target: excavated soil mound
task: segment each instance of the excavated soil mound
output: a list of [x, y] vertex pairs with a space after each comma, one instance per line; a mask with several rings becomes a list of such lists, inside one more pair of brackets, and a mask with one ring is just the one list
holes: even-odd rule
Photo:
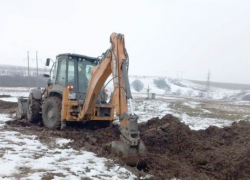
[[250, 179], [250, 122], [241, 121], [238, 123], [233, 123], [232, 126], [223, 128], [210, 127], [205, 130], [193, 131], [195, 130], [190, 130], [188, 126], [182, 123], [176, 118], [170, 115], [167, 115], [161, 119], [153, 119], [144, 124], [140, 125], [141, 133], [141, 137], [144, 141], [149, 153], [148, 168], [147, 167], [148, 172], [155, 175], [160, 179], [166, 179], [176, 177], [182, 179]]
[[17, 107], [17, 103], [15, 102], [8, 102], [0, 100], [0, 109], [9, 109]]
[[[11, 113], [15, 111], [17, 107], [17, 103], [15, 102], [8, 102], [0, 100], [0, 113], [6, 114]], [[6, 96], [5, 94], [4, 96]]]
[[[232, 126], [223, 128], [210, 127], [205, 130], [194, 131], [171, 115], [167, 115], [161, 119], [154, 118], [143, 124], [139, 125], [141, 138], [144, 142], [148, 152], [147, 159], [147, 165], [143, 171], [153, 175], [158, 179], [170, 179], [175, 177], [181, 179], [198, 179], [200, 180], [207, 179], [211, 180], [216, 179], [250, 179], [250, 122], [242, 121], [238, 123], [233, 123]], [[62, 131], [55, 131], [47, 130], [40, 125], [34, 124], [24, 121], [9, 121], [7, 128], [20, 131], [27, 134], [36, 134], [40, 140], [50, 142], [52, 137], [62, 137], [75, 140], [69, 144], [76, 149], [84, 148], [94, 152], [100, 156], [114, 159], [116, 163], [124, 164], [116, 155], [111, 154], [110, 143], [114, 140], [118, 140], [120, 132], [117, 126], [107, 128], [99, 129], [94, 126], [83, 125], [74, 127], [70, 127]], [[136, 174], [141, 174], [135, 169]], [[30, 128], [24, 128], [28, 126]]]

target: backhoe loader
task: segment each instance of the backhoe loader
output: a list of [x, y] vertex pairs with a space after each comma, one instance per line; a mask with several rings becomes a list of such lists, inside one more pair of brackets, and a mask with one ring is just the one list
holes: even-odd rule
[[[53, 64], [49, 75], [43, 75], [49, 78], [46, 86], [44, 90], [38, 89], [32, 89], [28, 98], [18, 98], [18, 110], [17, 114], [18, 118], [26, 118], [32, 122], [42, 121], [45, 127], [52, 129], [64, 128], [67, 121], [77, 121], [82, 122], [95, 121], [108, 124], [113, 121], [118, 117], [120, 124], [120, 141], [112, 141], [112, 152], [121, 155], [122, 159], [130, 166], [136, 166], [145, 155], [146, 151], [144, 144], [140, 138], [138, 128], [138, 116], [134, 113], [131, 93], [128, 76], [128, 68], [129, 58], [125, 46], [124, 34], [120, 34], [112, 33], [110, 37], [111, 47], [99, 58], [94, 58], [82, 55], [72, 54], [61, 54], [57, 56], [55, 62], [48, 58], [45, 65], [49, 66], [51, 60]], [[103, 90], [104, 83], [111, 74], [114, 88], [109, 104], [106, 101], [106, 94]]]

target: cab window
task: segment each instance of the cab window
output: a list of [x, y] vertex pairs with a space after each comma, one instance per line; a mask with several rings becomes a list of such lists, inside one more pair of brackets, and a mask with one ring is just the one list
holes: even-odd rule
[[51, 77], [51, 81], [54, 85], [56, 82], [56, 78], [57, 68], [58, 62], [56, 61], [53, 65], [50, 77]]
[[85, 92], [87, 91], [90, 77], [91, 70], [94, 65], [94, 63], [88, 61], [82, 60], [83, 61], [78, 61], [78, 81], [79, 87], [78, 85], [79, 89], [78, 88], [79, 92], [83, 93], [87, 93]]
[[74, 75], [75, 71], [74, 60], [68, 60], [68, 85], [76, 86], [75, 85], [75, 76]]
[[58, 70], [57, 83], [62, 85], [65, 86], [66, 82], [66, 59], [59, 59], [58, 68]]

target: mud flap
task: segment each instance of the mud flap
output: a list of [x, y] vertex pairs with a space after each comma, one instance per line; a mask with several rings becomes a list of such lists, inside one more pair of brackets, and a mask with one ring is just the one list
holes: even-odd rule
[[19, 97], [18, 100], [18, 105], [17, 109], [16, 114], [17, 119], [23, 119], [27, 117], [28, 100], [28, 98], [24, 97], [23, 97]]

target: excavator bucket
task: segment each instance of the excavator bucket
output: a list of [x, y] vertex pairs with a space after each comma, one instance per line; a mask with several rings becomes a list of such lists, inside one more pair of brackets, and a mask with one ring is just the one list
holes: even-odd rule
[[112, 152], [116, 154], [128, 165], [134, 167], [134, 166], [139, 167], [141, 167], [145, 165], [146, 152], [146, 148], [143, 142], [140, 138], [138, 128], [138, 122], [137, 124], [138, 116], [136, 115], [131, 115], [129, 116], [128, 125], [129, 123], [128, 129], [123, 128], [125, 127], [120, 126], [120, 130], [121, 134], [120, 137], [120, 141], [113, 141], [112, 144]]
[[146, 164], [145, 160], [146, 154], [146, 149], [144, 143], [140, 140], [139, 144], [136, 146], [132, 146], [127, 143], [126, 143], [121, 140], [122, 141], [113, 141], [112, 144], [112, 152], [120, 156], [121, 159], [129, 166], [136, 167], [141, 167], [145, 165]]
[[26, 118], [28, 105], [28, 98], [26, 97], [19, 97], [18, 100], [18, 105], [16, 113], [16, 117], [19, 119], [21, 119]]

